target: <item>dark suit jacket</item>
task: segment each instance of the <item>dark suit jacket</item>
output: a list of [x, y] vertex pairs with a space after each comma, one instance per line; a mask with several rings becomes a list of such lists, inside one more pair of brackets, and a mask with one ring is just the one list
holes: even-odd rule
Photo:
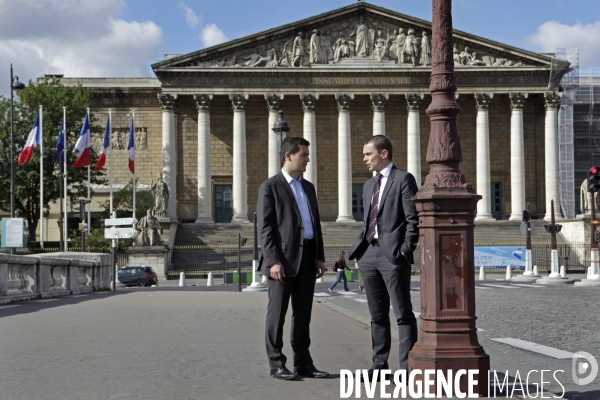
[[[387, 259], [394, 264], [398, 265], [405, 256], [410, 264], [414, 264], [413, 255], [418, 239], [418, 218], [415, 204], [411, 199], [416, 193], [418, 189], [414, 176], [406, 171], [397, 168], [393, 166], [384, 188], [378, 210], [377, 225], [379, 242]], [[367, 232], [370, 206], [375, 182], [375, 176], [366, 182], [363, 189], [363, 202], [365, 206], [364, 221], [362, 230], [349, 252], [349, 259], [360, 259], [365, 252], [369, 245], [365, 239]]]
[[[302, 219], [293, 193], [284, 176], [281, 172], [262, 183], [258, 192], [257, 217], [262, 252], [264, 259], [261, 270], [264, 275], [270, 277], [270, 267], [277, 262], [282, 263], [286, 277], [294, 277], [298, 273], [301, 263], [303, 249], [304, 229]], [[314, 263], [316, 273], [318, 260], [325, 261], [324, 254], [323, 241], [315, 188], [313, 184], [303, 179], [302, 184], [308, 203], [313, 224], [313, 229], [317, 248]]]

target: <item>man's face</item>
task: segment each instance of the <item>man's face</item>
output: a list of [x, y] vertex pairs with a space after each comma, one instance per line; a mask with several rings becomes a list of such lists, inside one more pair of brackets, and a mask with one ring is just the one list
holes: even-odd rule
[[380, 154], [372, 143], [369, 143], [363, 146], [363, 159], [369, 171], [375, 171], [379, 172], [387, 166], [387, 150], [382, 150]]
[[299, 145], [300, 150], [295, 154], [291, 154], [290, 152], [286, 152], [286, 163], [289, 163], [292, 171], [294, 171], [300, 174], [305, 173], [307, 165], [310, 160], [309, 157], [309, 149], [307, 146]]

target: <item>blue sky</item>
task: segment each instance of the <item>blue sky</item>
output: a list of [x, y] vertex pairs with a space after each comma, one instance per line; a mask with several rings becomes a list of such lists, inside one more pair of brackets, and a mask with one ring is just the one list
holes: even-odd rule
[[[349, 0], [190, 0], [177, 1], [155, 0], [18, 0], [0, 0], [0, 72], [0, 94], [8, 94], [9, 63], [13, 62], [17, 76], [26, 81], [47, 73], [61, 73], [71, 77], [129, 77], [154, 76], [149, 66], [152, 62], [162, 59], [164, 54], [184, 54], [227, 40], [231, 40], [336, 9], [353, 2]], [[600, 0], [453, 0], [454, 28], [513, 46], [537, 52], [554, 52], [556, 47], [580, 47], [580, 69], [588, 72], [591, 67], [600, 69]], [[431, 20], [431, 0], [371, 0], [370, 3], [425, 20]]]

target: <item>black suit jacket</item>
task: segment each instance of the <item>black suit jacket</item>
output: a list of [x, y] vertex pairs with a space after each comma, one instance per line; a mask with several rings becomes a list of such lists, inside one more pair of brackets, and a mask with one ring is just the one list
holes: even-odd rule
[[[398, 265], [404, 257], [410, 264], [414, 264], [413, 255], [418, 239], [418, 218], [415, 204], [411, 199], [416, 193], [418, 189], [414, 176], [406, 171], [397, 168], [393, 166], [384, 188], [378, 210], [377, 225], [379, 242], [387, 259], [394, 264]], [[363, 189], [363, 202], [365, 206], [364, 221], [362, 230], [349, 252], [349, 259], [360, 259], [365, 252], [369, 245], [365, 239], [367, 233], [369, 213], [375, 182], [375, 176], [366, 182]]]
[[[270, 277], [270, 267], [277, 262], [282, 263], [286, 277], [294, 277], [298, 272], [301, 264], [303, 249], [304, 229], [301, 215], [292, 191], [286, 179], [281, 172], [262, 183], [258, 192], [257, 217], [262, 253], [264, 258], [261, 269], [263, 274]], [[322, 234], [316, 192], [313, 184], [303, 179], [302, 184], [308, 203], [313, 225], [314, 236], [317, 248], [314, 264], [316, 273], [318, 260], [325, 261]]]

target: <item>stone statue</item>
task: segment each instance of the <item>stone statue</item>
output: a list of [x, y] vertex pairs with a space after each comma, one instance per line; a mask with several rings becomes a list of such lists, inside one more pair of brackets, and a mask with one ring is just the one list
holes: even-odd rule
[[161, 237], [162, 229], [159, 220], [153, 215], [151, 210], [147, 210], [147, 215], [139, 221], [137, 226], [139, 233], [136, 239], [137, 246], [157, 246], [161, 245]]
[[304, 58], [305, 54], [304, 49], [302, 37], [302, 32], [299, 32], [293, 42], [293, 46], [292, 50], [293, 56], [291, 66], [294, 67], [296, 66], [296, 62], [299, 61], [299, 67], [304, 65]]
[[[581, 214], [585, 215], [586, 214], [591, 214], [592, 193], [588, 192], [588, 182], [586, 178], [582, 183], [580, 189], [580, 206]], [[595, 195], [596, 213], [598, 208], [598, 194], [593, 194]]]
[[404, 32], [403, 28], [400, 28], [396, 37], [394, 44], [394, 49], [395, 59], [400, 60], [401, 55], [404, 45], [406, 37], [406, 35]]
[[355, 44], [354, 49], [356, 56], [361, 57], [366, 57], [369, 55], [368, 52], [369, 45], [368, 40], [368, 26], [364, 23], [364, 19], [362, 15], [359, 18], [359, 22], [356, 26], [354, 31], [348, 37], [355, 37]]
[[413, 66], [416, 66], [416, 60], [418, 52], [417, 42], [414, 33], [414, 29], [409, 29], [408, 34], [405, 39], [403, 48], [402, 48], [399, 59], [399, 63], [405, 63], [405, 55], [408, 55], [410, 58]]
[[312, 34], [310, 41], [309, 59], [311, 64], [317, 64], [321, 63], [320, 54], [321, 48], [320, 38], [318, 34], [318, 29], [313, 29]]
[[373, 51], [373, 55], [377, 61], [381, 62], [385, 56], [386, 51], [389, 38], [389, 31], [388, 34], [388, 39], [383, 39], [381, 31], [377, 31], [377, 38], [375, 41], [375, 47]]
[[420, 65], [423, 66], [427, 66], [431, 64], [431, 47], [428, 36], [427, 37], [427, 32], [424, 31], [422, 34], [421, 46], [421, 50]]
[[319, 58], [320, 62], [326, 64], [333, 59], [334, 54], [333, 49], [331, 43], [332, 38], [331, 37], [331, 31], [327, 30], [326, 35], [322, 30], [320, 33], [320, 49]]
[[396, 51], [395, 52], [396, 46], [395, 42], [398, 34], [398, 30], [393, 30], [393, 34], [389, 36], [388, 41], [388, 42], [392, 44], [390, 45], [389, 49], [386, 49], [386, 55], [390, 58], [395, 57]]
[[163, 181], [161, 172], [158, 175], [158, 179], [156, 183], [151, 183], [151, 188], [155, 201], [155, 206], [153, 210], [155, 215], [159, 217], [166, 217], [166, 212], [168, 207], [169, 193], [169, 189], [167, 184]]
[[339, 62], [340, 57], [341, 58], [346, 58], [350, 56], [350, 52], [349, 48], [348, 41], [345, 37], [343, 32], [340, 32], [340, 36], [339, 37], [336, 41], [335, 46], [334, 62]]
[[469, 65], [469, 63], [471, 60], [471, 55], [469, 51], [470, 50], [468, 46], [464, 48], [464, 49], [459, 55], [459, 63], [462, 65]]
[[123, 144], [121, 133], [122, 132], [118, 131], [116, 133], [116, 138], [114, 138], [113, 144], [113, 148], [116, 150], [122, 150], [124, 149]]
[[259, 53], [253, 53], [247, 56], [246, 55], [239, 58], [244, 61], [239, 66], [257, 67], [264, 63], [268, 67], [277, 67], [276, 51], [272, 48], [266, 51], [266, 56], [263, 56]]
[[460, 65], [460, 52], [458, 49], [456, 44], [454, 44], [453, 49], [453, 57], [455, 65], [455, 66]]

